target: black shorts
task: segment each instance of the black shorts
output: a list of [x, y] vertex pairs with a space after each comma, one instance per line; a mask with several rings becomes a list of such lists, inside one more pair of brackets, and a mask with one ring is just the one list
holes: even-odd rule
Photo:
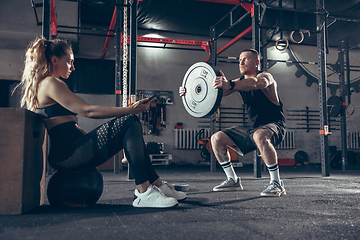
[[248, 153], [257, 149], [257, 147], [254, 141], [253, 136], [254, 132], [259, 129], [264, 129], [271, 134], [271, 142], [274, 147], [281, 143], [285, 137], [286, 129], [286, 125], [283, 121], [279, 122], [271, 123], [254, 128], [245, 125], [239, 126], [235, 126], [230, 128], [226, 128], [220, 131], [225, 133], [234, 143], [241, 151], [244, 155]]

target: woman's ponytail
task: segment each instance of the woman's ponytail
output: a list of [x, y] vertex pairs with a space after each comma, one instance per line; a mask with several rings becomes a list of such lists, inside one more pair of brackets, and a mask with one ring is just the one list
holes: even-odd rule
[[21, 85], [22, 90], [21, 107], [27, 106], [25, 107], [33, 112], [38, 105], [38, 101], [37, 96], [39, 84], [42, 80], [51, 75], [52, 67], [51, 62], [51, 58], [54, 56], [60, 58], [66, 54], [68, 50], [72, 51], [71, 45], [67, 41], [59, 39], [51, 40], [47, 40], [43, 38], [38, 38], [29, 46], [26, 52], [25, 57], [25, 65], [21, 81], [14, 90], [15, 91], [17, 87]]

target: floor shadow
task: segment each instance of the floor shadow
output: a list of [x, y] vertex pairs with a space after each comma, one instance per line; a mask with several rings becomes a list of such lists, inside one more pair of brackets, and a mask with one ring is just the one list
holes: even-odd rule
[[255, 200], [263, 197], [259, 196], [258, 197], [254, 197], [242, 199], [237, 199], [222, 201], [207, 203], [205, 203], [207, 199], [203, 198], [203, 201], [199, 200], [190, 200], [190, 199], [183, 203], [187, 204], [199, 206], [204, 207], [218, 207], [218, 206], [231, 204], [245, 202]]

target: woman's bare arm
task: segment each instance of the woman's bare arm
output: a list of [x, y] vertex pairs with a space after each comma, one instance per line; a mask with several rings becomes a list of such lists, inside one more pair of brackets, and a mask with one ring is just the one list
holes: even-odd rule
[[69, 110], [82, 116], [92, 118], [107, 118], [139, 113], [144, 111], [150, 106], [151, 102], [143, 103], [147, 101], [147, 98], [141, 100], [129, 107], [115, 107], [96, 105], [90, 105], [71, 91], [69, 89], [67, 85], [62, 81], [53, 77], [49, 77], [44, 79], [39, 88], [39, 102], [41, 102], [41, 98], [45, 99], [46, 94], [46, 98], [58, 103]]

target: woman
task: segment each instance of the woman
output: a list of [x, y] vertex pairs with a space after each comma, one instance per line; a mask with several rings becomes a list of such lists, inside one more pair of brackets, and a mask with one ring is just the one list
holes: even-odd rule
[[[176, 191], [165, 182], [160, 179], [153, 167], [144, 143], [141, 124], [136, 114], [145, 111], [150, 105], [151, 101], [147, 98], [143, 99], [128, 107], [113, 107], [94, 105], [89, 105], [74, 93], [70, 91], [65, 82], [59, 78], [67, 79], [74, 69], [74, 55], [71, 47], [66, 41], [58, 39], [54, 40], [36, 39], [26, 51], [25, 67], [21, 81], [22, 91], [21, 106], [40, 114], [43, 118], [43, 122], [48, 131], [51, 143], [48, 159], [50, 166], [56, 169], [79, 169], [99, 166], [124, 148], [126, 157], [133, 172], [136, 186], [133, 207], [155, 207], [159, 208], [172, 207], [178, 204], [177, 200], [186, 199], [186, 193]], [[82, 130], [77, 124], [76, 114], [91, 118], [114, 118], [88, 133]]]

